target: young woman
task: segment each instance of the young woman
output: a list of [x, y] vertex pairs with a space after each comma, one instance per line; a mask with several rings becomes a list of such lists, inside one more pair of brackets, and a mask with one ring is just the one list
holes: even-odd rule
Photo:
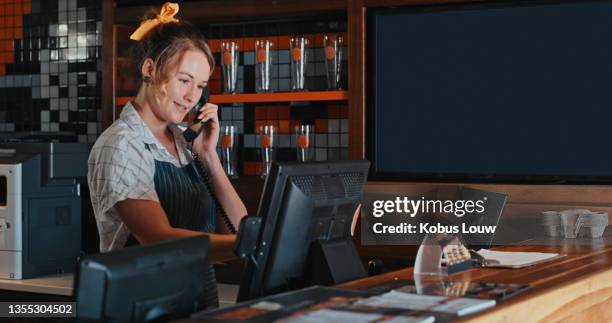
[[[124, 106], [119, 119], [101, 134], [92, 149], [88, 163], [88, 183], [100, 238], [101, 253], [127, 246], [200, 235], [208, 235], [211, 242], [209, 258], [211, 262], [233, 258], [234, 235], [228, 234], [227, 220], [236, 226], [247, 211], [224, 172], [216, 151], [219, 132], [218, 107], [210, 103], [205, 103], [197, 117], [209, 125], [191, 144], [184, 140], [181, 129], [177, 126], [200, 99], [214, 67], [214, 58], [204, 38], [197, 28], [188, 23], [175, 20], [174, 15], [178, 10], [178, 4], [165, 4], [160, 15], [149, 15], [131, 38], [137, 40], [132, 52], [142, 83], [135, 99]], [[209, 172], [209, 182], [228, 218], [222, 219], [192, 155], [191, 150]], [[208, 279], [214, 282], [214, 273], [211, 266]], [[216, 289], [210, 305], [216, 303]]]

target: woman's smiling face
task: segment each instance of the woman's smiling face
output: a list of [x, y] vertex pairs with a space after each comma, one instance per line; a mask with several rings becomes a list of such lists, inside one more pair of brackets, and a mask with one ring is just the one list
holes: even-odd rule
[[201, 97], [204, 87], [206, 87], [210, 76], [210, 66], [204, 53], [198, 50], [186, 50], [180, 59], [177, 65], [168, 71], [168, 75], [164, 83], [160, 86], [160, 90], [156, 96], [157, 99], [152, 109], [157, 118], [166, 122], [176, 124], [182, 122], [187, 114], [198, 102]]

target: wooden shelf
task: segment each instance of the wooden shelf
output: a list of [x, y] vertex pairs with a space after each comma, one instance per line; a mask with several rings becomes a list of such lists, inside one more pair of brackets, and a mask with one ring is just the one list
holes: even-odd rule
[[[288, 92], [266, 93], [229, 94], [211, 95], [211, 102], [216, 104], [239, 103], [275, 102], [287, 102], [310, 101], [331, 101], [348, 100], [348, 91], [307, 91], [305, 92]], [[116, 105], [123, 106], [130, 100], [131, 100], [135, 97], [117, 97], [116, 101]]]

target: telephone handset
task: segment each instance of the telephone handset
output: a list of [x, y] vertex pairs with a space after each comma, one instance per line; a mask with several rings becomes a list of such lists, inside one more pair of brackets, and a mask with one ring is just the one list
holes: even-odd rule
[[[227, 228], [230, 233], [236, 234], [236, 230], [228, 216], [218, 200], [210, 182], [210, 178], [207, 170], [201, 162], [199, 157], [192, 148], [191, 150], [191, 154], [202, 175], [204, 178], [204, 182], [206, 186], [211, 194], [211, 197], [217, 207], [217, 211], [221, 216]], [[187, 142], [192, 143], [207, 125], [210, 121], [203, 122], [199, 120], [187, 128], [183, 133], [183, 135]], [[209, 100], [209, 91], [208, 87], [204, 87], [201, 98], [194, 108], [196, 112], [196, 116], [199, 114], [200, 110]]]

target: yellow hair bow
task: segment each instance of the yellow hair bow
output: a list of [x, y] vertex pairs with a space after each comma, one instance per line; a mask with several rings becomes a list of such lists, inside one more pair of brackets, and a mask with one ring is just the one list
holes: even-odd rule
[[160, 24], [166, 24], [172, 22], [178, 22], [178, 19], [173, 17], [178, 13], [179, 9], [179, 5], [176, 3], [172, 3], [168, 2], [164, 3], [161, 9], [160, 14], [158, 14], [156, 18], [147, 20], [142, 22], [138, 28], [131, 34], [130, 39], [139, 41], [146, 36], [149, 32], [151, 30]]

